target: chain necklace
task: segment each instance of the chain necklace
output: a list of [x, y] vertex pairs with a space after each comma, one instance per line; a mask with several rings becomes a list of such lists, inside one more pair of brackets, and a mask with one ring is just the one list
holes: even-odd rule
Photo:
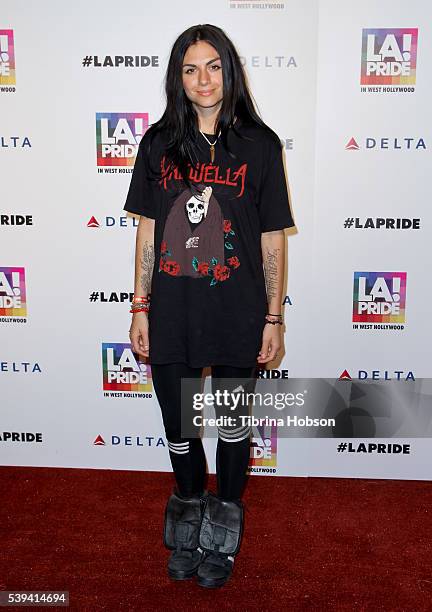
[[212, 164], [214, 162], [215, 152], [215, 144], [216, 144], [221, 132], [219, 130], [219, 134], [218, 134], [214, 143], [210, 142], [209, 140], [204, 133], [200, 130], [199, 130], [202, 135], [210, 146], [210, 159]]

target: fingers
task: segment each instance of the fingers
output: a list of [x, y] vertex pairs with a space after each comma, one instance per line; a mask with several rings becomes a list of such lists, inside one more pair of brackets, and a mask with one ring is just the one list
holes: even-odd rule
[[258, 363], [266, 363], [271, 361], [276, 358], [279, 352], [280, 348], [280, 344], [276, 342], [272, 342], [271, 340], [263, 340], [262, 346], [259, 353], [257, 360]]
[[131, 331], [129, 332], [129, 336], [131, 344], [132, 351], [136, 353], [138, 348], [139, 332], [138, 333]]
[[150, 356], [149, 355], [149, 345], [148, 332], [144, 331], [146, 332], [141, 332], [138, 343], [140, 352], [138, 353], [146, 357]]
[[267, 340], [263, 340], [261, 348], [258, 355], [258, 361], [260, 362], [267, 357], [269, 352], [270, 346], [270, 342]]
[[136, 328], [131, 330], [129, 335], [131, 343], [132, 351], [137, 354], [144, 357], [149, 357], [149, 344], [148, 331], [142, 329]]
[[212, 187], [208, 186], [203, 190], [203, 199], [208, 202], [209, 202], [212, 192]]
[[276, 347], [271, 348], [271, 349], [267, 358], [267, 361], [271, 361], [277, 357], [278, 351]]
[[272, 346], [271, 342], [263, 342], [257, 361], [260, 363], [266, 363], [270, 361], [275, 358], [277, 351], [276, 347]]

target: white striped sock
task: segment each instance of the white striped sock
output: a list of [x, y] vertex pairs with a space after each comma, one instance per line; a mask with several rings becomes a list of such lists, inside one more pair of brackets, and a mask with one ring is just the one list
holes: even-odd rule
[[173, 443], [168, 441], [168, 444], [169, 450], [175, 454], [187, 454], [189, 451], [189, 443], [188, 441], [181, 443]]

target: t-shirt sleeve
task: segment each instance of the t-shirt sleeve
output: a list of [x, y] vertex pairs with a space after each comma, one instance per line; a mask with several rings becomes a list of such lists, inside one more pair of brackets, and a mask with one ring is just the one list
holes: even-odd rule
[[156, 210], [154, 194], [154, 187], [149, 179], [148, 162], [144, 146], [144, 136], [139, 145], [128, 193], [125, 205], [123, 209], [126, 211], [154, 219], [156, 218]]
[[259, 195], [258, 209], [261, 228], [261, 232], [265, 232], [278, 230], [295, 226], [291, 211], [287, 185], [284, 169], [281, 144], [277, 141], [272, 141], [270, 146], [265, 155], [262, 182]]

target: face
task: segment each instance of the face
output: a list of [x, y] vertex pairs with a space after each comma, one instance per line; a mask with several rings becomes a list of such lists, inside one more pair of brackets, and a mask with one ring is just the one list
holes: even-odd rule
[[197, 109], [211, 108], [221, 103], [223, 95], [223, 89], [222, 66], [218, 53], [213, 46], [204, 41], [198, 41], [190, 46], [186, 52], [183, 60], [182, 75], [183, 85], [185, 93], [189, 100], [194, 104]]

